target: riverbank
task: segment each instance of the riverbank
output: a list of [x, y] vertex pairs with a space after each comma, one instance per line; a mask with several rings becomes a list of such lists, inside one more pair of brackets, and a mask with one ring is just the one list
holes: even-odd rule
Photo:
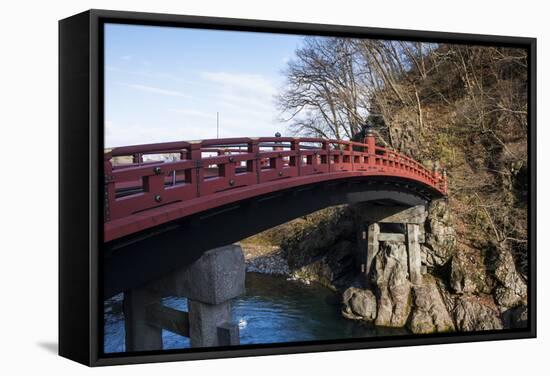
[[243, 251], [245, 262], [246, 272], [251, 273], [258, 273], [271, 275], [290, 276], [290, 268], [281, 248], [280, 247], [266, 244], [259, 244], [244, 241], [244, 242], [239, 243]]
[[[242, 248], [245, 259], [245, 269], [247, 273], [257, 273], [267, 275], [280, 276], [284, 277], [289, 281], [296, 281], [306, 285], [317, 283], [336, 292], [337, 290], [332, 284], [320, 279], [316, 273], [308, 273], [308, 268], [293, 270], [290, 267], [283, 250], [278, 246], [263, 244], [258, 244], [251, 242], [243, 242], [238, 243]], [[342, 300], [338, 298], [339, 303]]]

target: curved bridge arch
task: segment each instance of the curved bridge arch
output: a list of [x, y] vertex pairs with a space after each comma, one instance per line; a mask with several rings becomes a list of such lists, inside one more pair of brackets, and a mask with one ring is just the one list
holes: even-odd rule
[[[374, 145], [374, 140], [367, 137], [366, 144], [318, 139], [289, 139], [283, 138], [208, 140], [197, 143], [176, 143], [114, 149], [105, 155], [106, 185], [103, 274], [104, 297], [107, 297], [156, 279], [199, 258], [207, 250], [235, 242], [285, 222], [330, 206], [370, 201], [382, 205], [416, 206], [446, 194], [446, 178], [397, 153]], [[182, 159], [172, 162], [143, 162], [143, 154], [165, 154], [181, 153]], [[129, 166], [112, 165], [112, 158], [131, 154], [133, 161]], [[180, 199], [163, 203], [172, 186], [180, 189]], [[319, 143], [322, 148], [302, 148], [301, 143]], [[135, 204], [133, 213], [128, 210], [133, 199]], [[218, 154], [204, 157], [205, 152]], [[227, 146], [221, 151], [219, 145]], [[246, 150], [238, 150], [244, 145]]]

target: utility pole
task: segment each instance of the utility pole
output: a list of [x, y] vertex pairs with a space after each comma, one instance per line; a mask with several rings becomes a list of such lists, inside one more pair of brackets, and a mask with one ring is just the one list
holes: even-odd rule
[[219, 112], [217, 112], [217, 125], [216, 138], [219, 138]]

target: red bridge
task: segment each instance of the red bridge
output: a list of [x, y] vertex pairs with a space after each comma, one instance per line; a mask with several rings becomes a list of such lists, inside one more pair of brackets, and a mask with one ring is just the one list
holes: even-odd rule
[[[314, 138], [284, 138], [276, 137], [219, 139], [120, 147], [105, 153], [105, 224], [104, 241], [107, 242], [173, 220], [229, 203], [289, 188], [313, 183], [357, 177], [390, 176], [418, 182], [445, 195], [447, 190], [446, 176], [429, 170], [413, 159], [389, 149], [375, 145], [375, 136], [365, 138], [365, 143]], [[144, 156], [153, 154], [177, 155], [179, 160], [144, 162]], [[132, 164], [113, 164], [113, 157], [132, 157]]]
[[[137, 284], [160, 275], [168, 268], [196, 259], [201, 253], [214, 246], [225, 245], [297, 217], [328, 206], [349, 202], [374, 201], [382, 205], [392, 203], [416, 205], [447, 194], [447, 182], [445, 174], [429, 170], [414, 160], [393, 150], [376, 145], [375, 136], [370, 132], [363, 143], [315, 138], [297, 138], [279, 137], [222, 139], [117, 147], [104, 153], [104, 176], [105, 180], [104, 217], [105, 268], [106, 278], [105, 294], [109, 296], [127, 288], [126, 281]], [[151, 160], [152, 155], [162, 155], [170, 160]]]

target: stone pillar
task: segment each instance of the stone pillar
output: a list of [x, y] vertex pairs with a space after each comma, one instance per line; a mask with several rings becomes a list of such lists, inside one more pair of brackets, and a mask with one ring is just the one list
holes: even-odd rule
[[161, 303], [161, 297], [159, 293], [151, 289], [144, 287], [140, 287], [124, 292], [123, 309], [125, 321], [125, 337], [126, 351], [137, 351], [162, 350], [162, 329], [154, 326], [149, 322], [147, 313], [150, 306]]
[[[231, 322], [231, 305], [229, 301], [219, 304], [209, 304], [192, 300], [188, 301], [191, 347], [205, 347], [229, 345], [234, 345], [239, 344], [238, 325]], [[220, 340], [219, 331], [219, 327], [231, 327], [236, 330], [237, 336], [233, 338], [233, 343], [227, 340]]]
[[175, 295], [188, 297], [189, 319], [189, 334], [192, 347], [200, 347], [234, 345], [239, 344], [239, 336], [238, 325], [232, 322], [230, 300], [245, 292], [245, 267], [244, 258], [241, 248], [235, 245], [230, 245], [206, 251], [196, 262], [174, 274], [170, 283], [175, 289]]
[[362, 223], [359, 228], [356, 239], [357, 245], [356, 251], [354, 255], [354, 261], [356, 265], [358, 265], [362, 274], [365, 274], [366, 270], [367, 250], [367, 225]]
[[419, 238], [419, 224], [410, 224], [410, 223], [405, 226], [407, 226], [407, 244], [408, 252], [409, 274], [411, 282], [416, 285], [421, 284], [422, 280], [421, 256]]
[[[239, 246], [231, 245], [207, 251], [195, 262], [143, 287], [133, 289], [124, 293], [123, 309], [124, 309], [126, 337], [126, 351], [162, 350], [162, 328], [190, 338], [192, 347], [239, 345], [239, 329], [237, 324], [232, 322], [231, 307], [230, 300], [245, 292], [245, 268], [243, 252]], [[188, 297], [188, 313], [162, 306], [161, 296], [169, 296]]]
[[379, 250], [379, 242], [378, 237], [380, 233], [380, 227], [378, 223], [372, 223], [368, 226], [367, 243], [367, 253], [365, 271], [365, 275], [368, 276], [371, 271], [373, 261], [375, 257]]

